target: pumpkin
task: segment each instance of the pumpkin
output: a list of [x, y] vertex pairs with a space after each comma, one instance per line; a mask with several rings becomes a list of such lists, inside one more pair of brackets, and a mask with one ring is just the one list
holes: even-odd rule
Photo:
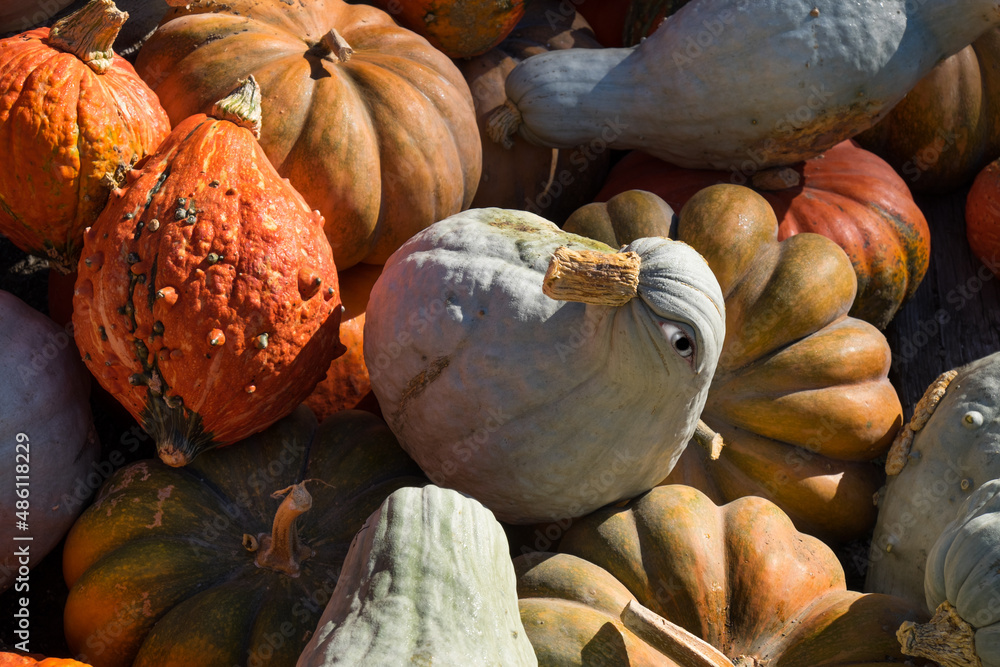
[[10, 293], [0, 290], [0, 373], [5, 378], [0, 387], [0, 449], [7, 467], [0, 497], [0, 537], [5, 545], [0, 562], [0, 592], [13, 586], [15, 591], [29, 597], [29, 571], [57, 546], [82, 510], [80, 503], [64, 502], [66, 491], [87, 480], [102, 451], [94, 428], [90, 402], [90, 377], [80, 360], [70, 335], [51, 320]]
[[300, 658], [297, 667], [323, 667], [334, 664], [366, 664], [389, 665], [415, 664], [527, 666], [538, 664], [520, 620], [515, 576], [502, 526], [480, 502], [456, 492], [430, 485], [420, 488], [404, 487], [390, 494], [355, 536], [337, 583], [316, 630]]
[[723, 303], [717, 280], [703, 259], [686, 244], [662, 238], [639, 239], [621, 250], [566, 232], [530, 212], [494, 208], [469, 210], [438, 222], [412, 238], [389, 260], [372, 291], [365, 322], [364, 354], [375, 394], [388, 423], [402, 445], [435, 484], [470, 494], [506, 523], [535, 523], [583, 515], [602, 505], [645, 492], [667, 475], [694, 432], [724, 337]]
[[720, 504], [748, 494], [769, 498], [791, 517], [798, 529], [837, 542], [862, 538], [871, 531], [877, 516], [871, 499], [885, 478], [871, 461], [885, 453], [902, 421], [900, 401], [888, 377], [892, 353], [884, 337], [873, 325], [847, 315], [855, 296], [856, 280], [849, 260], [841, 247], [822, 235], [804, 232], [778, 242], [778, 223], [765, 198], [744, 185], [720, 184], [701, 189], [681, 210], [675, 233], [671, 231], [672, 208], [651, 192], [626, 191], [603, 203], [595, 203], [574, 214], [563, 227], [615, 246], [648, 235], [674, 236], [702, 254], [719, 279], [726, 305], [726, 338], [701, 419], [727, 443], [716, 461], [700, 448], [688, 448], [665, 481], [696, 486]]
[[924, 588], [928, 608], [936, 610], [933, 618], [926, 624], [903, 623], [898, 633], [904, 654], [930, 658], [943, 667], [974, 665], [978, 667], [996, 667], [1000, 664], [999, 633], [1000, 589], [996, 564], [1000, 554], [1000, 480], [989, 480], [967, 497], [929, 551], [926, 566]]
[[471, 94], [464, 79], [452, 61], [417, 34], [396, 25], [390, 15], [371, 6], [347, 4], [341, 0], [321, 0], [289, 4], [280, 0], [232, 0], [222, 4], [207, 0], [173, 6], [153, 36], [140, 48], [135, 68], [163, 100], [166, 111], [175, 124], [193, 113], [206, 112], [242, 78], [252, 75], [261, 83], [263, 115], [272, 120], [262, 128], [261, 144], [270, 161], [323, 217], [338, 269], [344, 270], [360, 262], [382, 264], [395, 249], [421, 228], [469, 206], [480, 178], [482, 151]]
[[712, 184], [732, 182], [751, 186], [772, 206], [779, 221], [778, 235], [779, 241], [801, 232], [816, 232], [833, 239], [847, 252], [858, 278], [858, 292], [849, 314], [884, 329], [903, 303], [913, 296], [928, 269], [931, 239], [926, 220], [901, 177], [882, 159], [847, 140], [816, 157], [794, 167], [738, 173], [678, 168], [639, 151], [631, 152], [615, 165], [595, 200], [602, 201], [630, 189], [646, 190], [658, 195], [677, 211], [699, 190]]
[[93, 0], [82, 9], [52, 25], [0, 40], [0, 123], [0, 141], [5, 147], [4, 161], [17, 167], [0, 170], [0, 231], [21, 250], [47, 258], [52, 266], [65, 273], [74, 269], [79, 255], [84, 229], [92, 224], [107, 202], [110, 191], [121, 182], [130, 166], [155, 148], [170, 130], [169, 121], [157, 98], [126, 61], [113, 53], [111, 45], [127, 15], [117, 10], [111, 0]]
[[118, 470], [69, 532], [63, 552], [63, 571], [69, 590], [64, 616], [66, 639], [73, 653], [97, 667], [258, 664], [294, 665], [331, 594], [351, 541], [366, 519], [396, 488], [425, 484], [415, 465], [401, 450], [382, 420], [364, 411], [342, 411], [321, 423], [302, 405], [290, 415], [236, 447], [211, 451], [184, 468], [172, 468], [155, 459], [136, 462]]
[[475, 208], [495, 207], [526, 210], [559, 224], [575, 209], [592, 200], [607, 175], [611, 154], [604, 140], [598, 137], [572, 149], [560, 150], [534, 145], [515, 136], [509, 149], [489, 140], [489, 120], [494, 109], [505, 102], [504, 82], [508, 73], [523, 59], [555, 49], [600, 48], [589, 25], [571, 6], [558, 0], [537, 0], [529, 4], [523, 17], [509, 36], [494, 48], [477, 57], [464, 59], [457, 62], [473, 94], [479, 130], [483, 141], [483, 157], [482, 174], [471, 206]]
[[[901, 621], [926, 619], [923, 609], [894, 597], [847, 591], [842, 567], [833, 552], [818, 539], [796, 531], [788, 517], [773, 503], [758, 497], [747, 497], [719, 506], [695, 489], [681, 485], [658, 487], [620, 507], [603, 508], [575, 522], [563, 537], [559, 553], [536, 552], [514, 558], [522, 621], [541, 665], [662, 665], [810, 667], [885, 664], [903, 662], [894, 634]], [[676, 651], [679, 642], [688, 655]]]
[[994, 28], [985, 32], [971, 44], [938, 64], [919, 81], [900, 103], [871, 128], [857, 135], [856, 140], [863, 146], [881, 156], [899, 172], [913, 191], [938, 194], [954, 192], [971, 181], [986, 164], [1000, 155], [1000, 125], [994, 121], [1000, 86], [1000, 30]]
[[6, 652], [0, 652], [0, 667], [92, 667], [81, 662], [72, 659], [26, 655]]
[[1000, 204], [1000, 158], [990, 163], [977, 175], [966, 197], [965, 215], [966, 237], [973, 255], [978, 259], [996, 276], [1000, 276]]
[[337, 338], [341, 311], [336, 269], [323, 229], [323, 220], [272, 167], [254, 137], [260, 122], [259, 91], [252, 77], [215, 107], [212, 115], [197, 114], [180, 123], [148, 160], [130, 173], [126, 187], [115, 191], [102, 214], [87, 232], [73, 300], [74, 335], [87, 366], [107, 392], [116, 397], [155, 440], [159, 456], [170, 465], [184, 465], [205, 449], [242, 440], [287, 414], [310, 393], [332, 361], [343, 349]]
[[324, 377], [304, 401], [321, 421], [327, 416], [338, 411], [357, 407], [372, 388], [363, 354], [363, 333], [366, 310], [371, 289], [381, 273], [381, 266], [362, 264], [340, 273], [338, 279], [344, 309], [339, 330], [339, 339], [346, 349], [344, 353], [332, 361]]
[[525, 12], [525, 0], [366, 0], [370, 4], [388, 13], [402, 26], [426, 38], [433, 46], [453, 59], [467, 58], [480, 55], [497, 45], [512, 31]]
[[711, 0], [684, 5], [643, 42], [630, 48], [555, 51], [526, 60], [512, 71], [506, 81], [507, 104], [496, 113], [494, 139], [505, 142], [515, 130], [530, 141], [552, 147], [572, 147], [606, 134], [612, 149], [641, 149], [678, 166], [729, 170], [750, 158], [761, 168], [785, 165], [811, 158], [869, 127], [892, 108], [938, 61], [960, 50], [1000, 21], [993, 1], [973, 0], [958, 7], [944, 0], [908, 4], [904, 7], [871, 1], [847, 4], [830, 0], [771, 0], [749, 3], [744, 0]]
[[638, 44], [642, 39], [649, 36], [666, 19], [690, 0], [603, 0], [599, 2], [580, 2], [576, 8], [594, 27], [598, 40], [603, 46], [616, 48]]
[[921, 602], [925, 600], [926, 567], [931, 549], [970, 494], [989, 480], [1000, 478], [1000, 464], [995, 453], [1000, 445], [1000, 351], [943, 373], [927, 390], [914, 409], [913, 416], [894, 442], [886, 461], [887, 483], [878, 498], [878, 520], [873, 534], [865, 586], [866, 591], [886, 593]]

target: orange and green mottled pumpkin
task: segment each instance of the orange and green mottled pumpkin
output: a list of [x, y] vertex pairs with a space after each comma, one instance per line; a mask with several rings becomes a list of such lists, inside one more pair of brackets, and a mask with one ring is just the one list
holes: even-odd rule
[[871, 324], [848, 315], [855, 296], [856, 280], [847, 255], [833, 241], [819, 234], [801, 233], [779, 242], [777, 218], [766, 200], [748, 187], [720, 183], [701, 190], [688, 201], [675, 223], [672, 207], [648, 191], [626, 191], [604, 203], [591, 204], [572, 215], [563, 228], [617, 246], [643, 236], [669, 236], [688, 243], [706, 259], [718, 279], [725, 299], [726, 338], [701, 419], [726, 441], [720, 457], [713, 461], [704, 448], [688, 446], [665, 482], [686, 484], [699, 488], [720, 504], [749, 494], [769, 498], [784, 510], [800, 530], [834, 541], [864, 538], [875, 525], [876, 511], [871, 498], [885, 480], [882, 470], [871, 462], [886, 452], [902, 422], [901, 403], [888, 377], [892, 353], [883, 334]]
[[333, 359], [344, 350], [337, 339], [341, 310], [336, 268], [323, 229], [323, 220], [272, 167], [251, 130], [259, 120], [259, 92], [252, 78], [217, 105], [212, 115], [197, 114], [178, 124], [158, 150], [128, 175], [128, 185], [114, 192], [108, 205], [86, 235], [74, 293], [73, 318], [75, 339], [87, 365], [104, 389], [117, 398], [156, 441], [159, 455], [171, 465], [184, 465], [205, 449], [238, 441], [285, 416], [311, 392]]
[[183, 468], [171, 468], [154, 459], [136, 462], [115, 472], [71, 530], [63, 550], [63, 574], [70, 589], [63, 617], [68, 646], [76, 655], [98, 667], [176, 667], [267, 664], [271, 667], [292, 667], [309, 639], [334, 589], [351, 542], [372, 512], [397, 488], [427, 484], [417, 467], [403, 452], [383, 421], [364, 411], [342, 411], [320, 424], [304, 405], [268, 429], [235, 446], [211, 451]]
[[0, 145], [4, 146], [0, 183], [0, 232], [22, 250], [49, 259], [51, 265], [63, 272], [72, 271], [78, 258], [84, 229], [92, 224], [127, 171], [138, 160], [153, 151], [170, 130], [169, 121], [156, 96], [136, 74], [131, 65], [112, 51], [111, 46], [127, 14], [118, 11], [111, 0], [94, 0], [80, 10], [54, 24], [0, 40]]
[[390, 15], [374, 7], [334, 0], [285, 3], [281, 0], [195, 0], [189, 3], [174, 3], [156, 32], [140, 49], [135, 68], [160, 97], [173, 122], [210, 109], [213, 103], [229, 92], [239, 79], [252, 75], [260, 82], [265, 123], [259, 142], [273, 165], [325, 219], [326, 231], [338, 268], [344, 270], [360, 262], [381, 264], [406, 240], [429, 224], [469, 207], [480, 179], [482, 150], [470, 89], [453, 61], [414, 32], [398, 26]]
[[[719, 506], [695, 489], [680, 484], [656, 488], [620, 507], [605, 507], [573, 523], [561, 541], [560, 553], [538, 552], [515, 557], [522, 622], [542, 667], [584, 665], [759, 667], [871, 666], [904, 662], [894, 631], [905, 620], [923, 620], [929, 615], [921, 607], [891, 596], [847, 591], [843, 569], [833, 552], [818, 539], [798, 532], [777, 505], [759, 497], [747, 497]], [[676, 652], [656, 648], [657, 624], [686, 632], [691, 653], [685, 660]], [[646, 622], [622, 613], [629, 603], [642, 605], [650, 614]]]

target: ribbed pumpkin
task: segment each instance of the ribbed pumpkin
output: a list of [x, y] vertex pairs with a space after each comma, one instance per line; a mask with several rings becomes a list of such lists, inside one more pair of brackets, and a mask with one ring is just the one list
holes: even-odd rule
[[972, 253], [995, 275], [1000, 277], [1000, 158], [987, 165], [976, 177], [966, 197], [965, 218], [967, 240]]
[[138, 160], [153, 151], [170, 130], [169, 121], [155, 94], [137, 75], [130, 64], [112, 52], [111, 45], [128, 14], [118, 11], [111, 0], [94, 0], [84, 8], [52, 25], [0, 40], [0, 142], [6, 167], [0, 170], [0, 231], [20, 249], [49, 259], [51, 265], [63, 272], [74, 270], [80, 251], [84, 229], [92, 224], [108, 200], [109, 193], [121, 183], [127, 170]]
[[430, 224], [469, 206], [480, 178], [482, 149], [469, 87], [453, 62], [421, 37], [395, 24], [390, 15], [374, 7], [333, 0], [288, 3], [281, 0], [197, 0], [173, 6], [156, 32], [140, 49], [135, 68], [163, 100], [165, 109], [174, 122], [207, 110], [242, 78], [252, 74], [261, 84], [263, 113], [271, 121], [262, 128], [261, 145], [276, 169], [324, 216], [337, 267], [344, 270], [361, 261], [380, 265], [409, 237]]
[[259, 91], [252, 77], [215, 107], [212, 115], [197, 114], [180, 123], [152, 156], [129, 174], [129, 184], [113, 193], [108, 206], [86, 234], [74, 297], [74, 335], [85, 362], [103, 387], [120, 401], [156, 441], [159, 455], [171, 465], [184, 465], [204, 449], [241, 440], [287, 414], [311, 392], [331, 362], [343, 349], [337, 339], [341, 310], [336, 268], [323, 229], [323, 220], [271, 166], [254, 136], [260, 121]]
[[318, 383], [313, 391], [304, 401], [314, 412], [321, 421], [328, 415], [341, 410], [358, 407], [359, 402], [372, 390], [369, 374], [363, 355], [363, 334], [366, 311], [371, 289], [381, 273], [382, 267], [362, 264], [340, 273], [338, 278], [344, 310], [341, 321], [339, 338], [346, 349], [345, 353], [333, 360], [324, 378]]
[[1000, 156], [1000, 122], [996, 121], [1000, 102], [1000, 30], [994, 28], [985, 33], [970, 45], [938, 64], [881, 121], [855, 137], [861, 145], [881, 156], [899, 172], [914, 192], [949, 193], [969, 183], [986, 164]]
[[73, 527], [63, 550], [63, 572], [70, 590], [63, 617], [69, 649], [96, 667], [189, 667], [193, 665], [267, 664], [273, 667], [294, 665], [329, 599], [352, 540], [370, 514], [397, 488], [427, 483], [379, 418], [362, 411], [343, 411], [319, 424], [307, 408], [303, 408], [235, 447], [211, 451], [184, 468], [169, 468], [157, 460], [139, 461], [117, 471]]
[[900, 401], [887, 376], [892, 355], [885, 338], [873, 325], [847, 315], [855, 295], [855, 278], [847, 256], [834, 242], [818, 234], [802, 233], [778, 242], [778, 225], [773, 210], [761, 196], [743, 185], [712, 185], [696, 193], [682, 209], [675, 233], [670, 229], [674, 211], [654, 193], [628, 190], [605, 203], [594, 203], [573, 214], [563, 228], [618, 246], [637, 236], [670, 235], [687, 243], [704, 256], [720, 281], [726, 304], [726, 340], [701, 419], [727, 442], [719, 459], [713, 461], [701, 447], [688, 447], [665, 482], [690, 484], [709, 494], [718, 503], [749, 495], [771, 498], [805, 532], [838, 541], [864, 537], [877, 519], [872, 497], [882, 483], [882, 472], [870, 462], [886, 451], [902, 421]]
[[604, 139], [598, 136], [587, 144], [564, 150], [536, 146], [515, 135], [509, 147], [488, 140], [489, 119], [493, 110], [505, 101], [504, 82], [507, 75], [518, 63], [529, 57], [555, 49], [580, 48], [600, 48], [588, 23], [568, 4], [559, 0], [536, 0], [529, 4], [523, 17], [510, 35], [494, 48], [479, 56], [457, 62], [473, 93], [479, 129], [483, 140], [483, 160], [482, 175], [471, 206], [475, 208], [496, 207], [527, 210], [559, 224], [575, 209], [592, 200], [607, 175], [611, 154]]
[[388, 12], [400, 25], [413, 31], [427, 39], [431, 44], [451, 58], [457, 59], [478, 56], [497, 45], [511, 32], [525, 12], [525, 0], [365, 0], [370, 4]]
[[[515, 558], [522, 621], [542, 666], [599, 665], [733, 667], [796, 667], [878, 665], [904, 661], [893, 633], [902, 621], [926, 619], [924, 609], [893, 597], [847, 591], [842, 567], [833, 552], [819, 540], [799, 532], [777, 506], [762, 498], [746, 497], [719, 507], [695, 488], [678, 485], [657, 488], [621, 507], [604, 508], [574, 523], [563, 537], [559, 554], [539, 552]], [[669, 639], [679, 640], [687, 651], [678, 652]]]
[[928, 267], [931, 241], [926, 219], [900, 176], [881, 158], [848, 140], [815, 157], [793, 167], [757, 171], [751, 160], [747, 172], [682, 169], [635, 150], [627, 155], [613, 168], [596, 200], [603, 201], [625, 190], [640, 189], [656, 193], [678, 211], [699, 189], [718, 183], [744, 184], [753, 188], [772, 206], [779, 221], [778, 238], [782, 240], [800, 232], [815, 232], [831, 238], [847, 252], [858, 279], [858, 292], [850, 314], [884, 329], [902, 304], [912, 296], [921, 283]]

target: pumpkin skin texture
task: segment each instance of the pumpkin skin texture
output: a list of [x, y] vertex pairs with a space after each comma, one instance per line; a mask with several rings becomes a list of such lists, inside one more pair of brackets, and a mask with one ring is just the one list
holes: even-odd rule
[[967, 241], [973, 254], [995, 275], [1000, 276], [1000, 160], [994, 160], [977, 175], [966, 197], [965, 217]]
[[923, 609], [891, 596], [869, 595], [846, 590], [843, 571], [833, 552], [819, 540], [796, 531], [787, 516], [766, 499], [748, 496], [719, 507], [696, 489], [680, 485], [658, 487], [620, 507], [603, 508], [575, 523], [564, 536], [558, 554], [539, 552], [514, 558], [522, 620], [541, 665], [648, 665], [719, 664], [668, 660], [621, 623], [621, 610], [633, 599], [722, 652], [735, 665], [770, 665], [776, 667], [871, 665], [903, 662], [894, 633], [901, 621], [927, 618]]
[[1000, 124], [994, 121], [1000, 86], [1000, 29], [990, 29], [971, 44], [934, 67], [886, 117], [855, 137], [861, 145], [881, 156], [903, 176], [912, 191], [939, 194], [950, 193], [969, 183], [986, 164], [1000, 155]]
[[[930, 387], [914, 410], [914, 416], [893, 445], [887, 464], [888, 480], [879, 497], [878, 521], [873, 534], [865, 590], [890, 594], [921, 602], [925, 601], [925, 574], [930, 550], [971, 493], [989, 480], [1000, 478], [1000, 462], [996, 454], [1000, 449], [1000, 353], [994, 353], [949, 372]], [[893, 468], [891, 464], [897, 461], [901, 464]]]
[[[5, 380], [0, 386], [0, 452], [9, 463], [9, 472], [0, 494], [0, 537], [10, 548], [4, 548], [0, 566], [0, 592], [14, 584], [19, 571], [16, 536], [30, 535], [30, 565], [35, 565], [60, 542], [82, 509], [81, 504], [61, 501], [65, 495], [91, 472], [102, 451], [94, 429], [90, 402], [90, 376], [79, 359], [71, 337], [51, 320], [10, 293], [0, 290], [0, 370]], [[30, 532], [16, 530], [15, 522], [26, 508], [29, 512]]]
[[[323, 215], [338, 269], [344, 270], [360, 262], [380, 264], [409, 237], [433, 222], [469, 207], [480, 179], [482, 151], [469, 87], [452, 61], [417, 34], [396, 25], [389, 15], [374, 7], [327, 0], [288, 4], [279, 0], [236, 0], [222, 4], [202, 0], [172, 7], [156, 31], [140, 50], [135, 68], [157, 93], [174, 123], [207, 109], [235, 86], [236, 81], [252, 74], [261, 84], [263, 116], [271, 120], [262, 128], [260, 143], [275, 168]], [[354, 50], [349, 56], [337, 48], [332, 29]]]
[[365, 523], [356, 536], [347, 555], [335, 589], [315, 631], [296, 667], [324, 667], [335, 664], [405, 665], [410, 664], [537, 666], [537, 660], [522, 625], [518, 609], [516, 581], [503, 528], [480, 502], [451, 490], [430, 485], [419, 488], [402, 488], [392, 493]]
[[[42, 27], [0, 41], [0, 143], [5, 146], [4, 162], [17, 167], [0, 170], [0, 231], [21, 250], [47, 258], [53, 267], [65, 273], [73, 270], [80, 252], [84, 229], [92, 224], [107, 202], [110, 193], [131, 165], [153, 150], [170, 130], [170, 123], [157, 98], [128, 62], [111, 52], [110, 45], [123, 19], [112, 3], [95, 1], [51, 28]], [[88, 62], [70, 47], [99, 55]]]
[[0, 667], [91, 667], [90, 665], [71, 659], [62, 658], [40, 657], [35, 657], [12, 653], [2, 652], [0, 655]]
[[[380, 419], [363, 411], [343, 411], [319, 424], [308, 408], [304, 407], [236, 447], [211, 451], [184, 468], [169, 468], [157, 460], [139, 461], [117, 471], [73, 527], [64, 547], [63, 572], [70, 590], [63, 617], [69, 649], [97, 667], [126, 665], [166, 667], [201, 664], [247, 664], [271, 654], [269, 665], [294, 665], [332, 592], [351, 541], [368, 516], [396, 489], [426, 483]], [[297, 574], [258, 564], [280, 503], [270, 495], [305, 478], [313, 506], [293, 520], [300, 549]]]
[[170, 465], [184, 465], [207, 448], [237, 442], [289, 413], [313, 390], [334, 358], [343, 351], [337, 336], [341, 310], [336, 268], [323, 229], [323, 218], [273, 169], [250, 130], [222, 117], [221, 107], [215, 117], [198, 114], [180, 123], [147, 161], [129, 175], [129, 184], [113, 193], [108, 206], [87, 233], [74, 295], [74, 335], [83, 358], [104, 389], [117, 398], [156, 441], [159, 456]]
[[[716, 279], [702, 258], [687, 245], [664, 239], [639, 239], [619, 254], [607, 245], [561, 231], [554, 224], [528, 212], [502, 209], [473, 209], [436, 223], [410, 240], [390, 260], [372, 291], [365, 328], [364, 357], [371, 372], [372, 388], [393, 432], [434, 483], [470, 494], [508, 524], [535, 523], [582, 515], [603, 505], [647, 491], [668, 473], [694, 431], [724, 335], [723, 303]], [[608, 264], [632, 251], [638, 255], [638, 295], [617, 306], [549, 298], [542, 283], [556, 248], [593, 252]]]
[[603, 203], [594, 203], [573, 214], [564, 227], [612, 244], [623, 244], [638, 236], [671, 235], [701, 253], [717, 275], [726, 301], [726, 339], [701, 420], [723, 436], [726, 445], [715, 462], [699, 448], [688, 448], [664, 483], [682, 483], [699, 488], [720, 504], [748, 494], [769, 498], [793, 519], [798, 529], [837, 543], [867, 536], [877, 517], [871, 498], [885, 479], [870, 461], [885, 453], [902, 421], [900, 400], [887, 377], [892, 355], [885, 338], [873, 325], [847, 315], [854, 298], [855, 278], [846, 254], [832, 240], [818, 234], [802, 233], [778, 242], [778, 223], [767, 201], [747, 187], [723, 184], [706, 187], [689, 199], [672, 231], [672, 208], [650, 191], [626, 191]]
[[678, 211], [698, 190], [713, 184], [734, 182], [752, 187], [771, 205], [779, 222], [778, 237], [780, 241], [801, 232], [815, 232], [831, 238], [848, 254], [858, 279], [858, 292], [850, 311], [851, 315], [884, 329], [903, 303], [910, 299], [921, 283], [929, 265], [931, 239], [926, 220], [901, 177], [882, 159], [846, 140], [818, 156], [792, 168], [757, 171], [751, 175], [708, 170], [682, 169], [640, 152], [633, 151], [615, 165], [596, 200], [603, 201], [625, 190], [638, 189], [654, 192]]
[[584, 48], [601, 48], [583, 17], [557, 0], [534, 0], [527, 8], [523, 17], [510, 35], [494, 48], [477, 57], [456, 61], [472, 90], [483, 147], [482, 175], [471, 208], [495, 207], [526, 210], [559, 224], [575, 209], [592, 200], [607, 175], [611, 153], [599, 138], [572, 149], [559, 150], [535, 145], [515, 136], [509, 149], [489, 140], [489, 120], [494, 109], [505, 102], [504, 81], [511, 70], [526, 58], [555, 49]]
[[338, 279], [344, 310], [340, 324], [339, 337], [346, 350], [342, 355], [333, 360], [324, 378], [318, 383], [313, 391], [304, 401], [321, 421], [327, 416], [337, 411], [359, 407], [359, 403], [372, 389], [363, 354], [363, 334], [366, 310], [371, 290], [383, 267], [372, 265], [361, 264], [339, 274]]
[[[888, 111], [942, 59], [957, 52], [1000, 21], [994, 1], [974, 0], [957, 5], [943, 0], [905, 5], [867, 0], [857, 3], [772, 0], [750, 3], [739, 0], [711, 0], [685, 4], [642, 43], [630, 48], [550, 52], [523, 62], [506, 78], [509, 105], [497, 115], [497, 140], [517, 131], [529, 141], [552, 147], [571, 147], [613, 129], [612, 149], [641, 149], [678, 166], [730, 170], [751, 157], [760, 168], [790, 164], [813, 157], [869, 127]], [[691, 56], [683, 49], [693, 40], [700, 49]], [[712, 41], [704, 48], [696, 43], [702, 34]]]
[[388, 13], [402, 26], [426, 38], [432, 45], [450, 58], [457, 59], [478, 56], [494, 47], [512, 31], [525, 12], [525, 0], [367, 0], [371, 4]]

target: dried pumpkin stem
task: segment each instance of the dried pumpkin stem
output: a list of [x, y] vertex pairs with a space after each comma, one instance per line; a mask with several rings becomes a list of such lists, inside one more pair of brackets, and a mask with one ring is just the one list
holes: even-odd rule
[[704, 448], [708, 453], [711, 461], [718, 460], [721, 454], [724, 444], [722, 436], [710, 428], [706, 423], [699, 419], [697, 423], [693, 438], [697, 444]]
[[261, 94], [260, 87], [252, 75], [239, 82], [238, 86], [226, 97], [216, 102], [212, 109], [211, 115], [220, 120], [227, 120], [250, 130], [256, 138], [260, 138], [261, 120]]
[[636, 296], [639, 280], [640, 258], [636, 252], [612, 253], [588, 250], [573, 250], [564, 246], [555, 250], [543, 280], [543, 293], [553, 299], [599, 305], [622, 306]]
[[333, 54], [340, 62], [347, 62], [353, 54], [353, 49], [344, 37], [336, 30], [336, 29], [332, 29], [322, 37], [317, 47], [320, 57], [325, 57]]
[[491, 140], [501, 145], [506, 149], [511, 149], [513, 145], [513, 137], [522, 121], [521, 114], [517, 107], [511, 100], [507, 99], [503, 104], [492, 111], [487, 121], [487, 133]]
[[129, 14], [118, 9], [112, 0], [92, 0], [86, 6], [54, 23], [46, 43], [52, 47], [74, 54], [98, 74], [103, 74], [112, 66], [114, 55], [112, 46]]
[[932, 660], [942, 667], [982, 667], [982, 663], [975, 650], [974, 637], [974, 630], [970, 624], [960, 617], [954, 607], [946, 600], [939, 605], [932, 618], [926, 624], [918, 624], [908, 621], [903, 623], [897, 631], [897, 637], [904, 655], [926, 658]]
[[621, 613], [621, 620], [627, 629], [675, 663], [681, 667], [735, 667], [733, 663], [720, 651], [707, 642], [650, 610], [632, 599]]
[[259, 547], [256, 551], [256, 566], [279, 571], [294, 576], [299, 574], [301, 561], [312, 555], [312, 550], [300, 543], [296, 526], [296, 518], [312, 507], [312, 497], [305, 487], [305, 481], [271, 494], [275, 497], [285, 495], [275, 514], [271, 534], [261, 533], [258, 537]]

